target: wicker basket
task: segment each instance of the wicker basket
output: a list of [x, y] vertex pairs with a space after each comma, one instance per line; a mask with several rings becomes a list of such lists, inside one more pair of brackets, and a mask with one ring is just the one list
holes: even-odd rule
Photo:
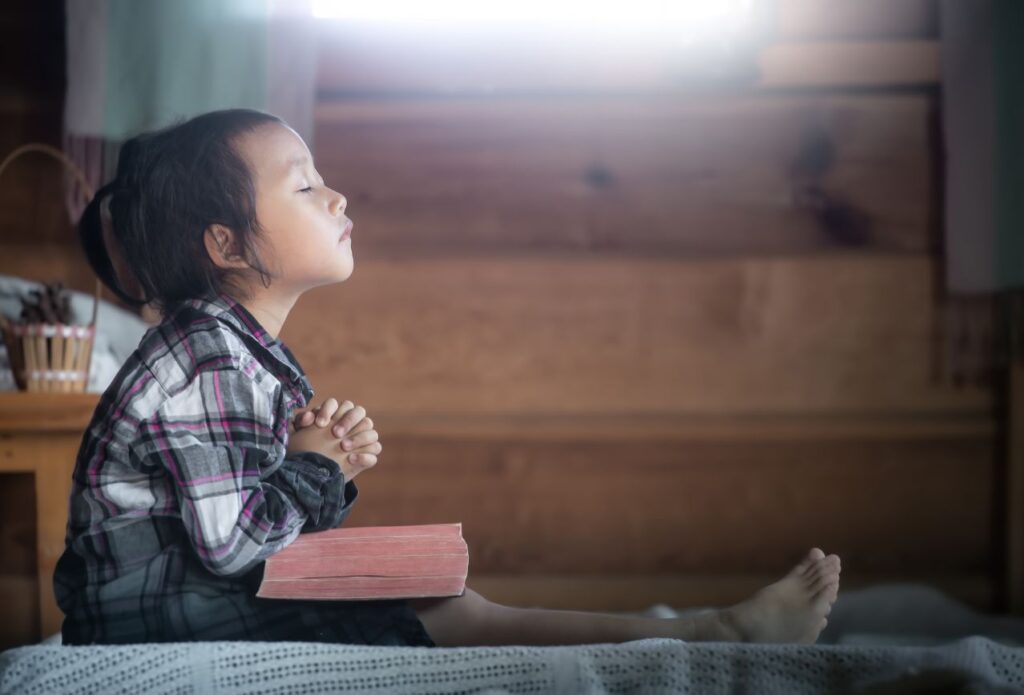
[[[0, 330], [2, 330], [10, 364], [18, 390], [35, 392], [82, 392], [86, 390], [95, 331], [97, 311], [101, 293], [101, 282], [97, 279], [91, 322], [85, 326], [48, 323], [24, 323], [12, 321], [0, 315]], [[93, 193], [80, 169], [59, 149], [40, 143], [30, 143], [16, 148], [0, 164], [0, 174], [16, 157], [29, 152], [41, 152], [54, 157], [71, 170], [87, 200], [91, 200]]]

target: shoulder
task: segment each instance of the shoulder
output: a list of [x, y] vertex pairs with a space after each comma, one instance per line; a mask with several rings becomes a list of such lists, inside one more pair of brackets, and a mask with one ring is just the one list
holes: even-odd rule
[[231, 326], [214, 316], [187, 305], [181, 307], [164, 321], [147, 332], [140, 343], [137, 354], [140, 371], [155, 382], [162, 394], [161, 403], [151, 403], [151, 410], [200, 398], [248, 397], [250, 401], [277, 397], [281, 383], [260, 361]]

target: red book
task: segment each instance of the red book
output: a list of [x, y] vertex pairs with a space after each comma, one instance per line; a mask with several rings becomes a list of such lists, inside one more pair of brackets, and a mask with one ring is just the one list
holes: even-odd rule
[[468, 569], [468, 548], [461, 534], [461, 523], [444, 524], [341, 528], [300, 535], [294, 542], [268, 559], [257, 595], [264, 598], [342, 600], [455, 596], [463, 595]]

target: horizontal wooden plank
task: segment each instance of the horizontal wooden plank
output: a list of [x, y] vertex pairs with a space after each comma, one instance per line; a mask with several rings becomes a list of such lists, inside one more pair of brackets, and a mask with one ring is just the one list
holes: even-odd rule
[[867, 88], [919, 86], [938, 86], [941, 74], [939, 41], [915, 40], [803, 43], [774, 44], [766, 48], [759, 57], [760, 86], [768, 88]]
[[944, 343], [941, 309], [933, 298], [937, 262], [924, 258], [881, 257], [707, 261], [576, 259], [509, 259], [360, 261], [358, 230], [352, 239], [357, 268], [347, 282], [309, 291], [295, 306], [280, 336], [295, 352], [321, 397], [335, 396], [361, 402], [371, 410], [406, 416], [474, 413], [478, 415], [581, 414], [762, 414], [807, 413], [885, 416], [904, 414], [990, 414], [992, 391], [980, 386], [953, 387], [939, 378]]
[[366, 258], [567, 251], [592, 254], [699, 257], [729, 255], [786, 255], [867, 249], [899, 253], [926, 253], [935, 248], [931, 99], [920, 95], [853, 96], [767, 95], [755, 97], [430, 100], [326, 102], [317, 107], [314, 149], [318, 169], [331, 186], [347, 195], [359, 255]]
[[[748, 88], [759, 63], [770, 65], [770, 85], [794, 84], [793, 75], [815, 75], [815, 85], [868, 86], [936, 84], [938, 73], [937, 20], [934, 2], [927, 0], [840, 2], [822, 0], [790, 0], [779, 7], [769, 26], [754, 30], [770, 36], [768, 43], [758, 40], [713, 43], [681, 38], [682, 31], [591, 31], [552, 26], [506, 24], [488, 28], [435, 25], [424, 31], [423, 25], [334, 20], [319, 20], [317, 86], [323, 97], [434, 95], [447, 97], [463, 95], [487, 96], [625, 93], [644, 94]], [[829, 61], [822, 65], [801, 65], [796, 56]]]
[[[819, 413], [712, 415], [623, 412], [602, 414], [575, 414], [534, 412], [519, 414], [438, 413], [400, 414], [377, 411], [372, 416], [377, 431], [386, 431], [392, 436], [465, 440], [546, 441], [572, 439], [595, 441], [753, 441], [766, 442], [850, 440], [892, 441], [925, 438], [946, 440], [995, 438], [997, 428], [994, 416], [972, 411], [939, 415], [823, 415]], [[320, 405], [323, 396], [312, 404]]]
[[850, 574], [933, 575], [991, 572], [995, 561], [995, 463], [993, 439], [868, 441], [717, 441], [661, 442], [564, 440], [540, 442], [526, 440], [465, 441], [391, 436], [381, 425], [382, 450], [377, 466], [359, 476], [360, 498], [346, 523], [354, 526], [461, 522], [470, 555], [470, 577], [478, 573], [555, 574], [780, 573], [814, 545], [839, 554]]
[[[754, 592], [779, 578], [772, 574], [744, 574], [722, 575], [701, 573], [680, 575], [615, 575], [471, 574], [466, 585], [492, 601], [510, 606], [573, 610], [642, 612], [660, 603], [680, 611], [698, 608], [727, 606], [751, 596]], [[844, 569], [842, 576], [840, 593], [888, 582], [918, 582], [930, 585], [982, 611], [994, 610], [992, 580], [985, 574], [941, 575], [857, 576]]]
[[[92, 393], [64, 393], [60, 394], [17, 392], [2, 392], [0, 396], [0, 432], [79, 432], [84, 430], [90, 421], [99, 402], [100, 394]], [[4, 468], [4, 462], [0, 460], [0, 469]]]
[[928, 38], [937, 36], [939, 15], [937, 0], [857, 0], [853, 2], [830, 0], [777, 0], [774, 5], [776, 37], [783, 40], [833, 39]]

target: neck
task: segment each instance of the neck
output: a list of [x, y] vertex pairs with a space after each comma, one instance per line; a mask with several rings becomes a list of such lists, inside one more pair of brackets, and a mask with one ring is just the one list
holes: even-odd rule
[[300, 296], [296, 294], [280, 295], [271, 292], [268, 288], [263, 291], [251, 293], [248, 298], [237, 301], [248, 310], [273, 339], [277, 340], [287, 316]]

